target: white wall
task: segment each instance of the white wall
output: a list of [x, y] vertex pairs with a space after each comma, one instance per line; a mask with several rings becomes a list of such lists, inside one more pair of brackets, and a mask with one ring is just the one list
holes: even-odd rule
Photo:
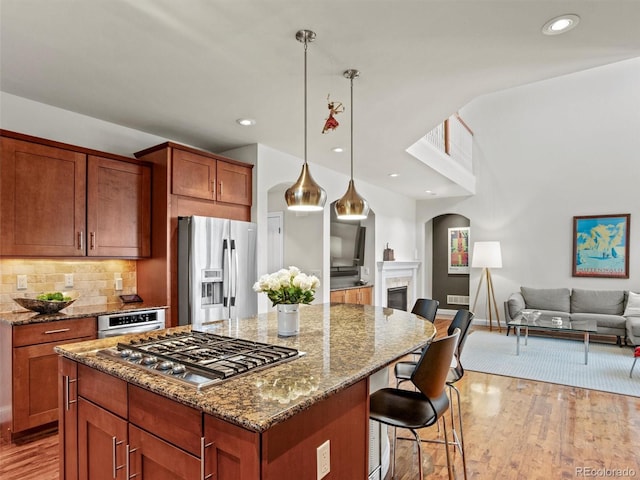
[[30, 100], [0, 91], [0, 128], [51, 140], [130, 157], [136, 152], [170, 140], [140, 131]]
[[[492, 271], [500, 313], [503, 318], [502, 302], [522, 285], [536, 287], [566, 287], [640, 290], [640, 73], [640, 58], [480, 97], [461, 109], [461, 116], [474, 132], [474, 162], [477, 178], [477, 194], [472, 197], [423, 201], [418, 203], [416, 220], [421, 226], [435, 216], [445, 213], [457, 213], [470, 217], [472, 241], [501, 240], [504, 268]], [[630, 279], [572, 278], [572, 243], [573, 215], [631, 213]], [[472, 268], [471, 281], [472, 302], [481, 271]], [[477, 318], [486, 318], [484, 300], [481, 296], [476, 311]], [[420, 248], [424, 249], [425, 238], [420, 233]]]

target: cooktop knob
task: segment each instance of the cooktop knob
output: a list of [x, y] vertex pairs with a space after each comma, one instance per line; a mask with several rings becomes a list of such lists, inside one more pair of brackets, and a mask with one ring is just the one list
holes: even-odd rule
[[157, 367], [160, 370], [168, 370], [172, 368], [173, 364], [171, 361], [163, 361], [159, 363]]
[[129, 355], [129, 359], [132, 360], [138, 360], [142, 358], [142, 353], [138, 352], [133, 352]]
[[146, 365], [151, 365], [157, 363], [158, 361], [157, 357], [153, 356], [147, 356], [142, 359], [142, 363]]
[[172, 372], [174, 374], [181, 374], [185, 372], [186, 371], [186, 367], [185, 366], [180, 364], [175, 364], [177, 365], [173, 365]]
[[124, 358], [128, 357], [133, 353], [131, 349], [124, 349], [120, 351], [120, 355], [123, 359]]

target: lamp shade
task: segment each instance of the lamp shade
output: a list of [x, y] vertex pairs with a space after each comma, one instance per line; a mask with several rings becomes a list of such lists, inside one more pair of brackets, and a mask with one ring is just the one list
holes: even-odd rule
[[502, 260], [500, 242], [498, 241], [487, 241], [485, 242], [475, 242], [473, 246], [472, 267], [475, 268], [502, 268]]

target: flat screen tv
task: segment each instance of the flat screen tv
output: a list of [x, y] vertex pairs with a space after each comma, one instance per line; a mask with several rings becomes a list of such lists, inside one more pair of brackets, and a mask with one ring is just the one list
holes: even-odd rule
[[338, 222], [331, 222], [331, 229], [330, 247], [331, 255], [331, 268], [358, 267], [364, 265], [365, 246], [366, 234], [366, 228], [357, 224]]

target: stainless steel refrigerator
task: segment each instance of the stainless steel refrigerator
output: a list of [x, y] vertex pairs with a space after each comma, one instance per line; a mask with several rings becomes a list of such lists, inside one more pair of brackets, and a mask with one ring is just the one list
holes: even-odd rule
[[253, 285], [257, 279], [256, 248], [257, 227], [254, 223], [207, 217], [192, 216], [179, 218], [178, 241], [179, 256], [178, 263], [179, 325], [193, 324], [194, 330], [217, 320], [245, 318], [257, 314], [257, 293], [253, 291]]

